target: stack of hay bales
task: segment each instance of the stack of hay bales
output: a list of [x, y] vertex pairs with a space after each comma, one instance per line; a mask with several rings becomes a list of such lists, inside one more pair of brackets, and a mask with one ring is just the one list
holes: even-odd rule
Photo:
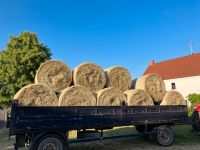
[[38, 70], [35, 77], [35, 83], [26, 86], [19, 90], [14, 97], [14, 99], [18, 99], [20, 105], [31, 106], [119, 106], [123, 104], [130, 106], [151, 106], [155, 104], [168, 105], [178, 105], [185, 104], [184, 98], [177, 92], [166, 92], [164, 81], [156, 74], [149, 74], [132, 81], [130, 72], [125, 68], [120, 66], [116, 66], [108, 68], [104, 70], [98, 65], [90, 62], [86, 62], [78, 65], [72, 72], [69, 66], [60, 61], [54, 60], [49, 60], [41, 65]]
[[144, 90], [152, 97], [154, 104], [159, 105], [157, 104], [164, 105], [186, 105], [186, 101], [181, 94], [177, 91], [166, 91], [165, 83], [164, 82], [159, 75], [155, 74], [156, 73], [152, 73], [143, 76], [137, 79], [135, 86], [136, 89], [139, 89]]

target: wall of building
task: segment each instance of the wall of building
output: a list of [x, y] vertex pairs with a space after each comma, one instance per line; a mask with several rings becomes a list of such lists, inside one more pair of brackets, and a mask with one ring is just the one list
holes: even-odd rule
[[170, 84], [175, 83], [176, 89], [178, 91], [186, 98], [188, 94], [195, 93], [200, 93], [200, 76], [194, 76], [192, 77], [178, 78], [174, 79], [164, 80], [166, 87], [167, 91], [170, 90], [172, 90], [172, 85]]

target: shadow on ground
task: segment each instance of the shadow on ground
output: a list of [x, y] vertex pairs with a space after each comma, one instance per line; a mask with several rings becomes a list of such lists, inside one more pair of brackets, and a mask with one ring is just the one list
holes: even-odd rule
[[[74, 144], [70, 145], [70, 150], [141, 150], [145, 149], [152, 150], [181, 150], [189, 150], [187, 149], [194, 150], [199, 150], [200, 148], [200, 136], [195, 135], [189, 131], [191, 131], [191, 126], [187, 125], [185, 126], [177, 126], [173, 128], [173, 129], [175, 136], [174, 144], [172, 146], [163, 148], [164, 147], [159, 146], [153, 139], [150, 140], [149, 138], [145, 137], [138, 137], [126, 138], [114, 140], [110, 140], [104, 141], [100, 143], [98, 142], [94, 142], [78, 144]], [[8, 130], [0, 130], [0, 143], [1, 147], [0, 149], [5, 150], [9, 150], [13, 149], [12, 144], [14, 140], [13, 138], [10, 140], [7, 139], [8, 134]], [[131, 127], [126, 127], [124, 128], [118, 128], [111, 130], [105, 132], [105, 136], [111, 136], [123, 134], [129, 134], [135, 132], [135, 128]], [[73, 133], [72, 136], [74, 136]]]

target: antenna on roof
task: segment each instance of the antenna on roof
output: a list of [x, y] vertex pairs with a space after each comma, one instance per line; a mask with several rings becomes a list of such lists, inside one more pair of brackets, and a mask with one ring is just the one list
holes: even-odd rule
[[192, 42], [193, 41], [189, 40], [189, 43], [191, 54], [193, 54], [193, 47]]

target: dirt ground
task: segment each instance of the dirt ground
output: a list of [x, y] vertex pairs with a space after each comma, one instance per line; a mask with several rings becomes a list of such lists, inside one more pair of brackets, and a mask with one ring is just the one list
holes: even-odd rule
[[[172, 146], [168, 147], [162, 147], [157, 144], [154, 140], [143, 137], [135, 137], [123, 139], [113, 140], [109, 140], [101, 142], [94, 142], [78, 144], [71, 144], [70, 146], [70, 150], [141, 150], [145, 149], [152, 150], [200, 150], [200, 136], [194, 135], [189, 132], [191, 128], [187, 126], [183, 127], [180, 126], [173, 129], [175, 134], [175, 138], [174, 143]], [[11, 138], [11, 140], [8, 140], [7, 135], [7, 131], [0, 131], [0, 150], [12, 150], [13, 146], [14, 138]], [[122, 133], [124, 134], [132, 132], [135, 129], [129, 128], [123, 128], [121, 129], [116, 129], [112, 131], [108, 131], [105, 135], [106, 136], [114, 135], [118, 135]], [[20, 150], [24, 150], [26, 149], [22, 149]]]

